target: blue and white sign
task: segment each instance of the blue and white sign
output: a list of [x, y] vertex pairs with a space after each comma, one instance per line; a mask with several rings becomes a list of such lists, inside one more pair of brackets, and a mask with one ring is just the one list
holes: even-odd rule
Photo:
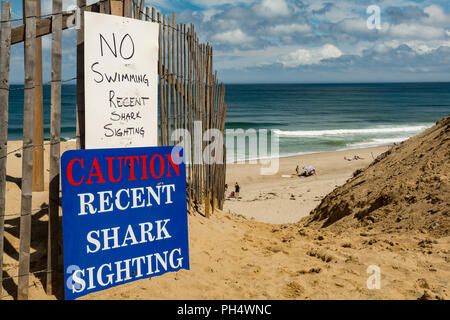
[[74, 299], [95, 292], [137, 280], [161, 275], [165, 273], [189, 268], [186, 186], [186, 173], [182, 149], [171, 147], [148, 147], [142, 148], [84, 150], [66, 151], [62, 157], [62, 187], [65, 288], [65, 299]]

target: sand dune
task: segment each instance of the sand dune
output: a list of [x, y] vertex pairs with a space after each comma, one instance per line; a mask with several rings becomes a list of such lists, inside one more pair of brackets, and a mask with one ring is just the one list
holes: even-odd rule
[[[311, 223], [319, 222], [324, 226], [335, 224], [347, 227], [355, 224], [355, 220], [362, 222], [369, 221], [386, 232], [393, 231], [400, 232], [404, 229], [411, 230], [420, 230], [438, 236], [450, 236], [450, 116], [438, 122], [435, 126], [389, 150], [377, 158], [366, 170], [355, 172], [351, 180], [343, 186], [338, 188], [328, 195], [312, 213]], [[348, 216], [352, 219], [342, 219]]]

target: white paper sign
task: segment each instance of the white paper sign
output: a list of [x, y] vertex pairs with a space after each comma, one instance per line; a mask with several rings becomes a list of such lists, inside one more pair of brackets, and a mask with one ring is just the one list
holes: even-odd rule
[[86, 149], [100, 148], [143, 147], [158, 146], [158, 112], [157, 108], [158, 80], [158, 42], [159, 32], [158, 24], [139, 20], [89, 12], [85, 12], [85, 123]]

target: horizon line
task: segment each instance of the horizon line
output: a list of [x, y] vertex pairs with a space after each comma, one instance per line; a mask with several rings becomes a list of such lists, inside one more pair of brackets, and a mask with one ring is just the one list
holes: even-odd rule
[[[326, 85], [347, 84], [353, 84], [351, 85], [360, 84], [412, 84], [435, 83], [450, 83], [450, 79], [446, 81], [383, 81], [361, 82], [222, 82], [226, 85], [277, 85], [300, 84], [305, 85], [322, 84]], [[24, 83], [10, 83], [10, 85], [24, 85]], [[75, 80], [74, 83], [70, 83], [64, 84], [61, 85], [76, 85]], [[50, 83], [44, 83], [43, 86], [50, 86]]]

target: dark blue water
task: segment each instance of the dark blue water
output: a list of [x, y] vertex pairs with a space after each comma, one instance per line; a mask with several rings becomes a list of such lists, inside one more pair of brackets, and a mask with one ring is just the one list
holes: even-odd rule
[[[61, 118], [61, 136], [65, 141], [76, 137], [76, 85], [62, 85]], [[15, 90], [10, 91], [9, 102], [9, 115], [8, 138], [10, 140], [18, 140], [22, 139], [23, 131], [23, 90]], [[50, 111], [51, 87], [47, 85], [43, 87], [44, 107], [44, 138], [49, 140], [50, 134]], [[11, 89], [23, 87], [23, 85], [11, 85]]]
[[[280, 138], [280, 154], [285, 155], [384, 145], [399, 142], [422, 131], [431, 126], [437, 121], [450, 113], [450, 83], [406, 83], [400, 84], [270, 84], [244, 85], [226, 85], [227, 119], [227, 129], [271, 129]], [[67, 140], [75, 137], [76, 101], [76, 85], [63, 85], [62, 90], [62, 137]], [[22, 138], [23, 115], [23, 90], [10, 91], [9, 124], [9, 140], [17, 140]], [[50, 115], [50, 86], [44, 86], [44, 124], [45, 138], [49, 139]]]

